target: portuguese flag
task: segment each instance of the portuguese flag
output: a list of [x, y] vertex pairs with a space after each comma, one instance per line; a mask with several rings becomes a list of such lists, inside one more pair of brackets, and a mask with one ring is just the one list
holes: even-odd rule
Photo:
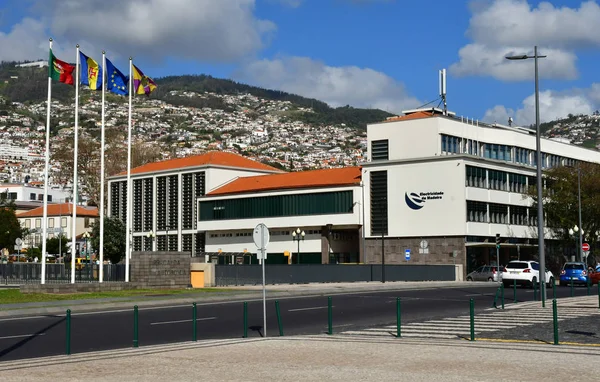
[[50, 48], [49, 59], [49, 77], [60, 82], [65, 83], [70, 85], [74, 85], [73, 73], [75, 66], [58, 59], [54, 56], [52, 51]]

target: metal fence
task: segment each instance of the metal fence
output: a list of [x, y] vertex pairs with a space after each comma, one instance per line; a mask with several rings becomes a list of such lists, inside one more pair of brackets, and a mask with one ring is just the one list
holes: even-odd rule
[[[298, 284], [320, 282], [324, 283], [339, 282], [351, 282], [382, 281], [382, 265], [334, 264], [311, 264], [287, 265], [267, 264], [265, 279], [267, 284]], [[455, 281], [455, 265], [385, 265], [385, 281]], [[240, 285], [255, 285], [262, 284], [262, 270], [260, 265], [215, 265], [215, 282], [217, 286]]]
[[[41, 263], [7, 263], [5, 264], [0, 264], [0, 282], [6, 285], [11, 284], [41, 283]], [[69, 264], [46, 264], [46, 283], [67, 283], [71, 282], [71, 269]], [[98, 275], [100, 265], [91, 265], [87, 264], [79, 267], [75, 270], [75, 282], [98, 282], [99, 273]], [[102, 266], [104, 272], [103, 281], [125, 281], [125, 264], [107, 264]]]

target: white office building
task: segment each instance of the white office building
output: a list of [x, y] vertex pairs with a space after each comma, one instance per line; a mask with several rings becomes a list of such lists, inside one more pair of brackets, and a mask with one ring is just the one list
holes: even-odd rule
[[[514, 258], [531, 258], [537, 256], [537, 209], [531, 209], [532, 201], [524, 195], [528, 186], [536, 184], [535, 132], [528, 129], [468, 121], [437, 109], [407, 111], [404, 116], [369, 125], [367, 131], [369, 162], [363, 165], [367, 212], [365, 226], [367, 263], [381, 262], [381, 233], [385, 236], [385, 249], [386, 263], [449, 264], [465, 264], [468, 270], [481, 263], [495, 264], [496, 259], [495, 234], [501, 234], [500, 259], [501, 265]], [[600, 152], [542, 138], [543, 168], [565, 165], [573, 165], [579, 161], [600, 163]], [[546, 239], [552, 239], [552, 232], [546, 229]]]

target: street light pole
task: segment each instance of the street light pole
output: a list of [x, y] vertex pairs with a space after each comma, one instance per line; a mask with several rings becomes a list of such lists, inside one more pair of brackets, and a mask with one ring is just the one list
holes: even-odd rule
[[583, 232], [582, 221], [581, 198], [581, 173], [579, 164], [577, 168], [578, 176], [578, 209], [579, 233], [579, 246], [578, 250], [580, 261], [584, 262], [583, 261], [583, 252], [582, 248], [583, 242]]
[[298, 228], [294, 231], [292, 231], [292, 236], [294, 241], [297, 241], [297, 264], [300, 264], [300, 240], [304, 241], [305, 237], [305, 232], [300, 230], [300, 228]]
[[538, 201], [537, 206], [538, 217], [537, 221], [538, 229], [538, 243], [541, 286], [540, 291], [540, 295], [542, 303], [542, 307], [545, 307], [545, 285], [546, 271], [545, 262], [544, 231], [543, 208], [542, 179], [542, 164], [541, 141], [540, 127], [539, 104], [539, 89], [538, 66], [538, 58], [543, 58], [547, 56], [538, 55], [537, 46], [534, 46], [534, 56], [523, 55], [515, 56], [507, 56], [506, 59], [513, 60], [522, 60], [532, 58], [534, 59], [535, 73], [535, 106], [536, 128], [536, 151], [537, 161], [536, 165], [537, 185], [537, 197]]

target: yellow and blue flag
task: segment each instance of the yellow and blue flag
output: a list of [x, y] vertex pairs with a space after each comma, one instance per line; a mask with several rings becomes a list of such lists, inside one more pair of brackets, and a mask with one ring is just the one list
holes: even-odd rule
[[80, 70], [81, 84], [84, 85], [89, 86], [90, 89], [95, 90], [102, 90], [102, 69], [95, 60], [91, 58], [80, 52]]
[[127, 86], [129, 78], [123, 74], [120, 70], [115, 67], [109, 59], [106, 59], [107, 86], [107, 90], [116, 94], [121, 95], [129, 95]]

